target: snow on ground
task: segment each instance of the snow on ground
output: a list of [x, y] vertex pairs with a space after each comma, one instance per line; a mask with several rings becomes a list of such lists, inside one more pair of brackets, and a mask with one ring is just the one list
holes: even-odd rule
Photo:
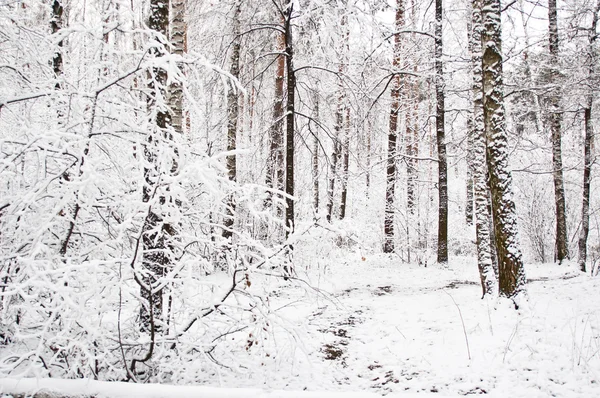
[[475, 259], [455, 259], [449, 268], [409, 266], [385, 257], [372, 257], [363, 261], [358, 257], [329, 270], [329, 286], [323, 286], [336, 298], [330, 302], [323, 301], [306, 321], [305, 329], [313, 346], [312, 356], [324, 358], [328, 368], [321, 373], [333, 380], [321, 380], [320, 387], [336, 385], [340, 389], [376, 391], [383, 394], [403, 392], [431, 392], [454, 396], [476, 394], [487, 394], [500, 397], [600, 397], [600, 302], [595, 299], [600, 287], [600, 280], [581, 275], [574, 268], [549, 264], [527, 266], [529, 300], [523, 308], [516, 312], [508, 300], [493, 302], [480, 299], [481, 291]]
[[[103, 383], [87, 381], [87, 390], [70, 384], [53, 384], [83, 392], [106, 392], [109, 397], [164, 397], [168, 396], [239, 397], [366, 397], [370, 394], [404, 397], [453, 397], [482, 394], [493, 397], [600, 397], [600, 301], [596, 298], [600, 290], [600, 279], [579, 274], [573, 267], [550, 264], [527, 266], [529, 301], [517, 312], [507, 300], [494, 301], [482, 300], [475, 259], [455, 257], [448, 268], [418, 266], [402, 264], [395, 257], [353, 255], [349, 257], [330, 259], [330, 266], [299, 274], [321, 292], [308, 294], [303, 283], [270, 282], [276, 294], [271, 307], [281, 308], [279, 324], [295, 334], [289, 335], [281, 329], [273, 335], [271, 346], [265, 345], [262, 359], [253, 366], [247, 360], [243, 369], [208, 372], [206, 381], [211, 387], [140, 387], [102, 387]], [[35, 383], [56, 383], [52, 380], [6, 380], [0, 381], [1, 390], [7, 393], [34, 387]]]

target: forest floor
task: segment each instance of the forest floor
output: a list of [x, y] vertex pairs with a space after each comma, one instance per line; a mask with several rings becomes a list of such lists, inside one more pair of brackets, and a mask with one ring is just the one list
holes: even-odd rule
[[[330, 293], [332, 299], [320, 301], [307, 317], [303, 327], [309, 344], [308, 351], [320, 370], [307, 387], [313, 390], [316, 383], [321, 389], [340, 389], [372, 391], [385, 395], [402, 392], [437, 393], [449, 396], [480, 394], [502, 397], [600, 397], [600, 279], [582, 275], [572, 266], [548, 264], [527, 266], [528, 300], [517, 312], [508, 300], [493, 301], [483, 300], [475, 259], [455, 259], [449, 268], [409, 266], [387, 257], [363, 259], [360, 255], [356, 260], [339, 264], [328, 271], [329, 280], [322, 283], [322, 288]], [[287, 289], [286, 295], [294, 296], [293, 291]], [[299, 320], [303, 311], [296, 311]]]
[[[301, 264], [304, 271], [297, 276], [303, 281], [284, 281], [278, 278], [255, 280], [252, 288], [269, 292], [270, 307], [277, 316], [268, 321], [275, 323], [264, 342], [245, 349], [239, 344], [248, 338], [248, 331], [230, 335], [223, 351], [235, 360], [205, 369], [203, 384], [213, 386], [200, 390], [166, 390], [155, 388], [128, 393], [132, 386], [94, 389], [111, 392], [112, 397], [128, 396], [151, 397], [175, 396], [238, 397], [361, 397], [386, 395], [390, 397], [455, 397], [471, 395], [498, 397], [600, 397], [600, 279], [582, 275], [572, 266], [550, 264], [526, 265], [528, 300], [517, 312], [508, 300], [482, 300], [476, 264], [474, 258], [452, 258], [448, 268], [402, 264], [397, 258], [380, 255], [364, 256], [356, 254]], [[0, 390], [17, 391], [6, 387], [11, 383], [25, 387], [27, 381], [0, 380]], [[341, 391], [354, 392], [347, 395], [338, 395]], [[72, 391], [82, 391], [75, 386]]]

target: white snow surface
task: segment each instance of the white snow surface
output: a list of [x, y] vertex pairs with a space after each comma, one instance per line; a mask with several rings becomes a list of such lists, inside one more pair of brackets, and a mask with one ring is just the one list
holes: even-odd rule
[[[516, 311], [509, 300], [482, 300], [475, 258], [452, 258], [448, 268], [402, 264], [397, 258], [380, 255], [352, 254], [313, 263], [310, 270], [306, 264], [298, 264], [299, 275], [322, 293], [308, 294], [304, 283], [291, 284], [275, 278], [253, 281], [253, 288], [272, 289], [272, 306], [286, 322], [280, 322], [288, 331], [274, 332], [262, 347], [253, 346], [238, 369], [233, 361], [225, 363], [230, 369], [207, 371], [203, 386], [138, 385], [131, 383], [112, 383], [89, 380], [9, 379], [0, 380], [1, 392], [14, 393], [44, 389], [109, 398], [116, 397], [363, 397], [377, 396], [420, 397], [455, 397], [480, 394], [491, 397], [600, 397], [600, 279], [580, 274], [574, 265], [526, 265], [528, 300]], [[291, 330], [293, 337], [282, 337]], [[245, 338], [242, 331], [237, 338]]]

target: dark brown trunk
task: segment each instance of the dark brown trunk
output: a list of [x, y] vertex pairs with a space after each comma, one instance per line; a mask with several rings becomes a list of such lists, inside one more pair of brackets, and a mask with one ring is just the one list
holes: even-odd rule
[[[384, 230], [384, 242], [383, 249], [384, 253], [393, 253], [395, 249], [394, 238], [395, 193], [396, 175], [397, 133], [398, 129], [398, 118], [400, 103], [401, 80], [398, 71], [401, 65], [401, 39], [398, 33], [394, 38], [393, 70], [395, 74], [392, 78], [392, 85], [391, 96], [392, 102], [390, 111], [387, 156], [386, 183]], [[404, 13], [405, 13], [403, 0], [397, 0], [397, 6], [395, 20], [395, 27], [398, 32], [404, 27]]]
[[558, 61], [559, 49], [556, 0], [549, 0], [548, 4], [549, 32], [550, 70], [551, 84], [558, 86], [552, 92], [549, 99], [550, 105], [550, 126], [552, 139], [553, 167], [553, 177], [555, 192], [556, 228], [556, 260], [560, 263], [569, 257], [566, 216], [566, 208], [563, 177], [562, 154], [561, 145], [562, 137], [561, 128], [562, 114], [560, 110], [560, 92], [558, 79], [560, 75]]
[[435, 7], [436, 22], [435, 29], [435, 57], [436, 99], [436, 128], [438, 159], [438, 235], [437, 262], [441, 264], [448, 264], [448, 199], [447, 176], [447, 167], [445, 135], [445, 100], [442, 56], [443, 56], [442, 26], [443, 8], [442, 0], [436, 0]]
[[[269, 146], [269, 157], [267, 164], [266, 185], [270, 188], [284, 191], [284, 177], [285, 173], [284, 166], [284, 158], [283, 154], [284, 148], [284, 136], [283, 132], [284, 116], [284, 90], [286, 62], [286, 55], [282, 54], [277, 57], [276, 66], [275, 91], [275, 101], [273, 111], [273, 123], [270, 129]], [[286, 39], [285, 32], [277, 35], [277, 51], [282, 53], [286, 51]], [[269, 194], [266, 205], [271, 206], [272, 194]], [[277, 207], [277, 214], [282, 213], [279, 204]], [[285, 25], [286, 21], [282, 21]]]
[[286, 227], [286, 239], [293, 233], [295, 226], [294, 200], [292, 198], [294, 195], [294, 150], [295, 127], [294, 123], [295, 119], [295, 89], [296, 85], [295, 72], [293, 68], [293, 41], [291, 19], [293, 8], [293, 3], [291, 3], [286, 13], [285, 28], [285, 43], [287, 62], [286, 61], [287, 71], [287, 104], [286, 109], [287, 113], [286, 118], [286, 149], [285, 164], [286, 168], [285, 191], [287, 195], [286, 202], [285, 223]]

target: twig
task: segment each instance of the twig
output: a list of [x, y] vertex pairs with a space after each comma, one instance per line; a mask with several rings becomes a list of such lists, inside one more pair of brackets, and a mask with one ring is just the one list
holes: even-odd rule
[[468, 355], [468, 359], [471, 360], [471, 356], [470, 351], [468, 337], [463, 317], [460, 308], [454, 299], [448, 292], [443, 289], [441, 290], [448, 295], [451, 299], [456, 307], [458, 311], [462, 325], [464, 336], [465, 338], [467, 351]]

